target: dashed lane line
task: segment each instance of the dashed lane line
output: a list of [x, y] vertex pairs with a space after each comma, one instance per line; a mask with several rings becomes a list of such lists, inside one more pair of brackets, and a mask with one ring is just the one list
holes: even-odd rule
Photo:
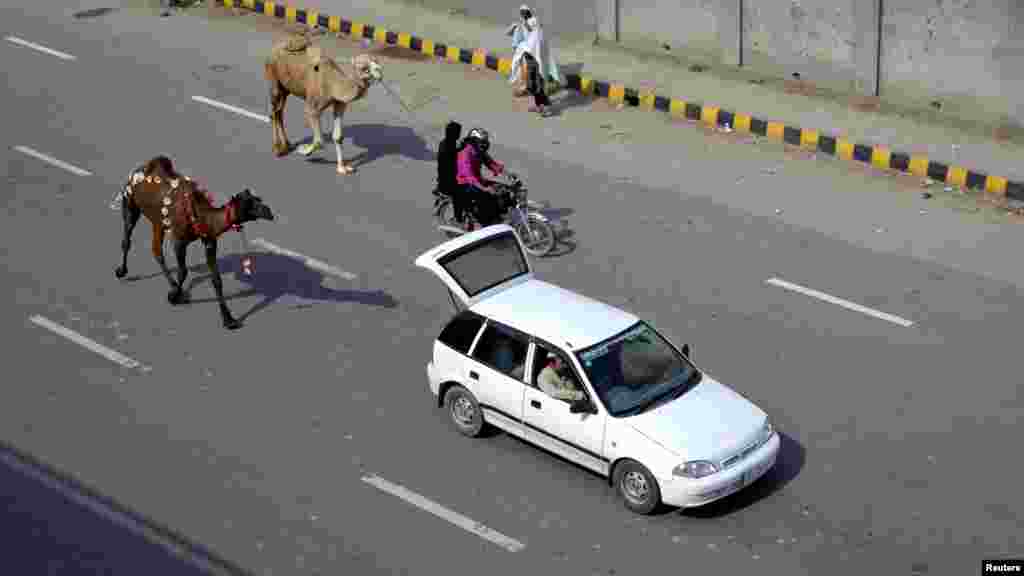
[[402, 486], [390, 482], [376, 475], [363, 476], [362, 481], [440, 518], [501, 547], [511, 552], [518, 552], [525, 548], [525, 544], [502, 534], [458, 513], [448, 509]]
[[818, 291], [782, 280], [777, 278], [766, 279], [766, 283], [772, 285], [840, 306], [847, 309], [859, 312], [866, 315], [893, 323], [905, 327], [910, 327], [915, 323], [906, 319], [870, 308]]
[[9, 42], [60, 58], [67, 61], [73, 61], [77, 59], [75, 56], [67, 53], [56, 50], [13, 36], [7, 36], [5, 39]]
[[252, 112], [251, 111], [202, 96], [193, 96], [190, 98], [194, 101], [206, 104], [210, 106], [232, 112], [239, 115], [269, 123], [270, 119], [268, 116]]
[[13, 149], [26, 155], [33, 157], [51, 165], [58, 167], [79, 176], [92, 176], [91, 172], [68, 163], [23, 145], [16, 145]]
[[311, 269], [319, 271], [329, 275], [339, 277], [348, 280], [353, 280], [357, 278], [356, 275], [326, 263], [287, 249], [279, 246], [261, 238], [256, 238], [251, 241], [252, 244], [259, 246], [273, 253], [293, 258], [299, 260], [306, 266]]
[[109, 360], [126, 368], [139, 370], [143, 372], [151, 372], [151, 368], [110, 348], [96, 342], [72, 330], [39, 315], [33, 315], [28, 319], [34, 324], [61, 336]]

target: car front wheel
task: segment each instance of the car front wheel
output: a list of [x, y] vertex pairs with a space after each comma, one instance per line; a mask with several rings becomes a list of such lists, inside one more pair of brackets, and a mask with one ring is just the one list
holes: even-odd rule
[[654, 512], [661, 504], [660, 490], [656, 480], [650, 472], [642, 465], [634, 461], [626, 461], [615, 467], [614, 484], [626, 507], [633, 512], [644, 515], [648, 515]]
[[475, 438], [481, 435], [484, 423], [479, 405], [474, 396], [464, 387], [456, 385], [446, 391], [444, 404], [450, 419], [457, 431], [466, 436]]

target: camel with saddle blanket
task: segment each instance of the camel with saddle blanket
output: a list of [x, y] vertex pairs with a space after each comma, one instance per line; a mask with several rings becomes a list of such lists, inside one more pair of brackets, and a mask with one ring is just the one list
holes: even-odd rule
[[[259, 220], [275, 220], [270, 207], [248, 189], [231, 197], [224, 205], [217, 207], [213, 205], [210, 194], [189, 177], [178, 174], [170, 159], [165, 156], [156, 156], [131, 173], [120, 196], [120, 208], [123, 222], [122, 261], [115, 271], [116, 278], [121, 279], [127, 275], [127, 255], [130, 250], [132, 234], [141, 216], [145, 215], [152, 228], [152, 253], [171, 286], [167, 298], [171, 305], [185, 304], [189, 299], [183, 287], [188, 271], [186, 260], [187, 247], [197, 239], [204, 243], [206, 259], [217, 298], [224, 328], [237, 329], [242, 324], [233, 317], [225, 302], [217, 255], [218, 238], [227, 231], [240, 228], [244, 223]], [[177, 264], [177, 279], [173, 277], [167, 266], [163, 252], [164, 239], [168, 234], [172, 236]]]

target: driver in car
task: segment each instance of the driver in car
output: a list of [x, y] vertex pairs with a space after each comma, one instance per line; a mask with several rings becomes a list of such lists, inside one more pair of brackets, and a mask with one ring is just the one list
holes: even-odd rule
[[553, 398], [569, 402], [583, 399], [585, 396], [571, 377], [563, 377], [561, 373], [564, 366], [561, 358], [556, 355], [552, 355], [548, 358], [545, 366], [538, 376], [538, 385], [541, 390]]

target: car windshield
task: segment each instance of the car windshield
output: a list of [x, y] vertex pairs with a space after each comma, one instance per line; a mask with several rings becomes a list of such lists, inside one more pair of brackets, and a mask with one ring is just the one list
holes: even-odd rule
[[651, 327], [640, 321], [622, 333], [576, 354], [579, 361], [599, 397], [612, 416], [627, 416], [643, 412], [665, 400], [679, 396], [699, 381], [700, 373], [694, 366]]

